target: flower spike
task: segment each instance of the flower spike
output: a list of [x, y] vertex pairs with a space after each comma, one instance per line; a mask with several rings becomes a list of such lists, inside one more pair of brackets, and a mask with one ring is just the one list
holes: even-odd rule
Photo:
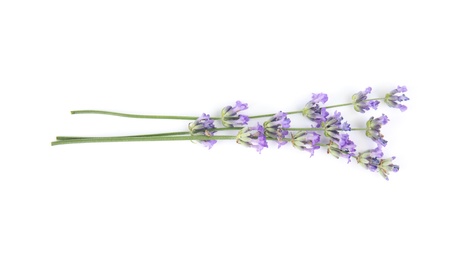
[[270, 120], [265, 121], [263, 125], [265, 130], [265, 135], [270, 138], [277, 139], [278, 143], [278, 148], [287, 143], [288, 142], [283, 139], [288, 135], [288, 133], [287, 129], [291, 126], [290, 125], [291, 120], [288, 118], [286, 113], [280, 111], [274, 116], [269, 119]]
[[351, 130], [350, 125], [346, 122], [342, 123], [343, 117], [342, 117], [340, 112], [336, 111], [335, 111], [334, 115], [327, 118], [325, 122], [322, 122], [321, 127], [324, 131], [325, 136], [330, 138], [336, 142], [339, 142], [341, 137], [339, 131], [349, 131]]
[[312, 98], [305, 106], [302, 111], [302, 114], [306, 117], [310, 119], [311, 121], [315, 122], [317, 127], [319, 127], [320, 126], [322, 122], [326, 121], [326, 119], [329, 114], [326, 110], [326, 108], [319, 105], [319, 102], [323, 104], [327, 102], [328, 98], [327, 94], [321, 93], [317, 94], [312, 94]]
[[240, 101], [236, 101], [236, 105], [234, 107], [230, 106], [227, 106], [223, 108], [221, 114], [221, 118], [222, 124], [226, 127], [230, 127], [246, 125], [249, 121], [249, 117], [245, 115], [238, 114], [238, 112], [248, 109], [248, 105], [247, 103], [243, 103]]
[[317, 144], [320, 142], [320, 135], [314, 132], [298, 131], [300, 132], [294, 133], [296, 134], [291, 133], [291, 142], [294, 147], [300, 150], [307, 151], [311, 153], [310, 157], [314, 156], [314, 151], [320, 148], [321, 147]]
[[407, 110], [407, 106], [401, 104], [398, 102], [407, 101], [410, 99], [404, 95], [406, 94], [403, 94], [399, 96], [397, 94], [406, 92], [407, 90], [406, 86], [396, 86], [398, 87], [387, 94], [385, 95], [384, 101], [389, 107], [396, 108], [400, 109], [401, 113]]
[[[210, 119], [210, 115], [203, 113], [198, 119], [193, 122], [189, 123], [188, 127], [191, 135], [193, 136], [197, 135], [212, 136], [216, 131], [215, 132], [214, 120]], [[198, 142], [204, 145], [209, 149], [211, 149], [213, 145], [218, 141], [214, 140], [198, 140]]]
[[392, 162], [396, 157], [393, 156], [393, 157], [385, 159], [381, 159], [379, 164], [378, 167], [379, 173], [387, 180], [390, 173], [391, 172], [397, 172], [399, 171], [399, 167], [398, 165], [394, 165]]
[[348, 164], [351, 160], [351, 157], [355, 156], [354, 152], [356, 151], [356, 146], [353, 141], [350, 140], [348, 134], [341, 134], [339, 143], [333, 141], [333, 140], [329, 143], [327, 152], [337, 158], [342, 157], [348, 159]]
[[370, 86], [363, 91], [361, 91], [357, 93], [352, 96], [353, 104], [354, 108], [357, 112], [364, 113], [372, 108], [375, 110], [377, 109], [378, 105], [380, 102], [376, 100], [367, 100], [367, 95], [371, 93], [372, 89]]
[[357, 157], [357, 163], [361, 165], [365, 168], [373, 172], [377, 170], [379, 170], [378, 169], [380, 162], [381, 157], [382, 159], [383, 153], [381, 149], [383, 147], [379, 145], [376, 148], [359, 153]]
[[386, 124], [387, 124], [389, 120], [387, 116], [383, 114], [381, 115], [383, 116], [376, 118], [372, 117], [367, 121], [366, 126], [366, 136], [370, 138], [375, 142], [380, 145], [385, 147], [387, 145], [387, 141], [383, 139], [383, 135], [380, 131], [381, 127]]
[[257, 123], [257, 126], [249, 127], [248, 126], [239, 131], [236, 140], [237, 143], [244, 145], [248, 147], [256, 148], [260, 154], [263, 148], [268, 148], [268, 146], [265, 135], [264, 134], [264, 129], [261, 125]]

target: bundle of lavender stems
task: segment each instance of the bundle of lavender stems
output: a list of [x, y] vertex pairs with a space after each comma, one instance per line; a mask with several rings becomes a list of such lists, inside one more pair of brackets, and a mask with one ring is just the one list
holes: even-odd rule
[[[408, 108], [401, 103], [410, 99], [403, 94], [407, 90], [406, 86], [398, 86], [383, 97], [367, 98], [372, 90], [371, 86], [351, 96], [349, 103], [326, 106], [328, 95], [323, 93], [314, 93], [302, 110], [286, 112], [280, 111], [274, 114], [266, 114], [250, 116], [242, 112], [248, 109], [248, 104], [238, 101], [232, 106], [227, 106], [222, 109], [219, 117], [213, 117], [204, 113], [198, 117], [188, 116], [128, 114], [101, 110], [79, 110], [70, 112], [74, 114], [98, 114], [134, 118], [181, 120], [190, 120], [187, 131], [159, 133], [142, 135], [99, 137], [69, 136], [57, 136], [52, 145], [87, 143], [150, 141], [190, 141], [201, 144], [210, 149], [220, 140], [234, 140], [239, 144], [256, 149], [259, 153], [273, 142], [277, 144], [278, 148], [289, 143], [297, 149], [308, 152], [312, 157], [317, 149], [325, 149], [327, 153], [337, 158], [345, 158], [348, 163], [353, 160], [365, 168], [373, 172], [377, 172], [387, 180], [390, 173], [399, 171], [399, 166], [393, 163], [395, 156], [384, 158], [383, 148], [388, 144], [381, 132], [381, 128], [389, 122], [389, 118], [384, 114], [378, 117], [370, 117], [367, 121], [365, 127], [355, 128], [350, 126], [343, 118], [340, 112], [332, 109], [345, 106], [353, 106], [355, 111], [362, 114], [371, 109], [377, 110], [380, 103], [384, 103], [391, 108], [396, 108], [403, 112]], [[375, 148], [359, 152], [356, 151], [357, 146], [349, 137], [348, 131], [361, 131], [375, 144]], [[300, 114], [311, 122], [311, 127], [303, 128], [297, 128], [291, 127], [291, 120], [287, 116], [293, 114]], [[258, 123], [249, 125], [250, 119], [259, 119], [268, 118], [263, 124]], [[221, 132], [236, 131], [237, 135], [222, 135]]]

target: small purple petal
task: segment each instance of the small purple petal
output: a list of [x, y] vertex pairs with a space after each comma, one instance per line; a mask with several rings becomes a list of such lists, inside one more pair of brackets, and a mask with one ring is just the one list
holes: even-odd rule
[[317, 103], [326, 103], [328, 100], [328, 95], [324, 93], [322, 93], [314, 94], [316, 93], [312, 94], [312, 102]]
[[369, 107], [374, 109], [375, 110], [377, 109], [380, 102], [376, 100], [372, 100], [368, 102]]
[[204, 140], [200, 142], [207, 147], [209, 149], [211, 149], [216, 142], [217, 144], [217, 141], [215, 140]]
[[351, 128], [349, 123], [345, 122], [344, 122], [341, 127], [342, 130], [347, 131], [351, 131]]
[[407, 110], [407, 106], [400, 104], [399, 103], [396, 107], [396, 108], [400, 109], [401, 112], [403, 112]]
[[371, 87], [367, 87], [364, 92], [364, 95], [370, 94], [372, 90], [372, 88]]
[[236, 104], [233, 109], [233, 112], [236, 113], [240, 111], [248, 109], [248, 105], [247, 103], [243, 103], [240, 101], [236, 101]]
[[407, 87], [405, 86], [397, 86], [397, 91], [401, 93], [404, 92], [408, 91], [407, 90]]

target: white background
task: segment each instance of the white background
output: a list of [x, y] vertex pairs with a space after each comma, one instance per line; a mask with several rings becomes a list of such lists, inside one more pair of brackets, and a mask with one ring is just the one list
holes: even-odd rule
[[[464, 155], [465, 139], [464, 118], [467, 82], [467, 9], [458, 1], [389, 1], [385, 3], [357, 1], [234, 1], [1, 1], [0, 9], [0, 259], [428, 259], [467, 259], [467, 173]], [[320, 150], [312, 157], [289, 146], [277, 150], [274, 144], [260, 154], [229, 141], [220, 142], [210, 150], [190, 142], [118, 143], [68, 145], [51, 147], [50, 142], [58, 135], [123, 135], [186, 130], [187, 121], [164, 121], [122, 118], [96, 115], [70, 115], [69, 111], [79, 109], [98, 109], [141, 114], [168, 114], [197, 116], [204, 112], [217, 117], [221, 108], [238, 100], [249, 103], [249, 114], [300, 110], [314, 92], [329, 93], [329, 104], [348, 102], [351, 95], [370, 86], [374, 89], [372, 97], [383, 95], [398, 85], [408, 86], [408, 112], [403, 112], [383, 106], [362, 116], [348, 107], [339, 109], [355, 127], [363, 126], [368, 117], [387, 114], [391, 121], [382, 130], [389, 143], [385, 150], [386, 156], [395, 156], [401, 170], [390, 175], [390, 182], [356, 164], [338, 160]], [[361, 150], [371, 145], [368, 140], [353, 134]], [[294, 126], [308, 125], [301, 117], [292, 117]]]

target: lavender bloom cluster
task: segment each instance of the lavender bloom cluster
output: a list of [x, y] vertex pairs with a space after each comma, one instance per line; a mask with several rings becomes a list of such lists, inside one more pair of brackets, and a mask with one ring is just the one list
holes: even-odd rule
[[[344, 118], [341, 112], [334, 109], [339, 107], [352, 106], [356, 112], [363, 114], [378, 109], [380, 104], [384, 103], [391, 108], [396, 108], [403, 112], [407, 110], [407, 106], [403, 102], [410, 100], [405, 94], [407, 90], [406, 86], [398, 86], [381, 97], [369, 97], [372, 91], [371, 86], [350, 96], [349, 103], [328, 105], [328, 95], [324, 93], [313, 93], [310, 99], [301, 110], [288, 112], [280, 111], [276, 113], [250, 116], [244, 112], [249, 108], [247, 103], [236, 101], [234, 105], [228, 105], [221, 109], [219, 117], [212, 117], [208, 114], [203, 113], [200, 117], [173, 115], [140, 115], [98, 110], [79, 110], [71, 111], [71, 114], [99, 114], [124, 117], [154, 119], [189, 120], [188, 131], [145, 134], [146, 135], [135, 135], [98, 137], [82, 136], [57, 136], [51, 145], [75, 144], [82, 143], [151, 141], [188, 141], [201, 144], [210, 149], [220, 140], [234, 140], [239, 144], [248, 147], [253, 148], [260, 153], [274, 141], [279, 149], [289, 143], [295, 148], [309, 153], [311, 157], [320, 149], [325, 149], [327, 153], [338, 159], [343, 158], [349, 163], [354, 160], [366, 169], [373, 172], [377, 172], [387, 180], [390, 173], [399, 171], [399, 166], [393, 163], [395, 156], [385, 158], [383, 148], [388, 146], [388, 142], [384, 137], [382, 130], [390, 121], [387, 115], [375, 116], [370, 116], [360, 125], [352, 127]], [[359, 151], [353, 137], [354, 133], [361, 133], [367, 137], [370, 143], [374, 144], [376, 148]], [[302, 116], [309, 123], [308, 127], [293, 127], [289, 116], [293, 115]], [[230, 134], [218, 134], [222, 133], [231, 132]]]
[[[234, 106], [227, 106], [222, 109], [220, 120], [225, 129], [214, 127], [215, 120], [211, 119], [209, 115], [204, 114], [189, 125], [190, 134], [211, 137], [218, 130], [240, 130], [235, 138], [237, 143], [256, 149], [260, 153], [263, 149], [268, 148], [268, 141], [278, 142], [278, 148], [289, 143], [299, 150], [308, 152], [312, 157], [319, 148], [325, 148], [327, 153], [337, 158], [344, 158], [349, 164], [353, 159], [367, 170], [380, 173], [387, 180], [390, 173], [399, 171], [399, 166], [392, 163], [395, 157], [384, 158], [383, 147], [387, 146], [388, 142], [381, 132], [382, 127], [389, 122], [389, 118], [384, 114], [379, 117], [371, 116], [367, 121], [364, 128], [352, 128], [344, 119], [340, 111], [330, 111], [325, 104], [328, 100], [328, 95], [324, 93], [314, 93], [301, 111], [293, 111], [293, 113], [299, 112], [311, 122], [310, 129], [298, 128], [291, 128], [291, 120], [286, 112], [279, 111], [261, 124], [257, 123], [252, 126], [247, 126], [250, 120], [249, 116], [239, 113], [248, 109], [248, 105], [238, 100]], [[388, 93], [384, 97], [369, 99], [368, 95], [372, 93], [372, 88], [368, 87], [363, 91], [358, 92], [350, 97], [351, 103], [343, 105], [352, 105], [356, 112], [365, 113], [371, 109], [377, 110], [381, 100], [391, 108], [396, 108], [403, 112], [408, 108], [401, 103], [410, 99], [403, 94], [407, 90], [406, 86], [399, 86]], [[357, 146], [350, 138], [349, 131], [355, 131], [364, 130], [367, 137], [377, 146], [373, 149], [357, 152]], [[200, 143], [211, 149], [217, 140], [199, 140]]]

